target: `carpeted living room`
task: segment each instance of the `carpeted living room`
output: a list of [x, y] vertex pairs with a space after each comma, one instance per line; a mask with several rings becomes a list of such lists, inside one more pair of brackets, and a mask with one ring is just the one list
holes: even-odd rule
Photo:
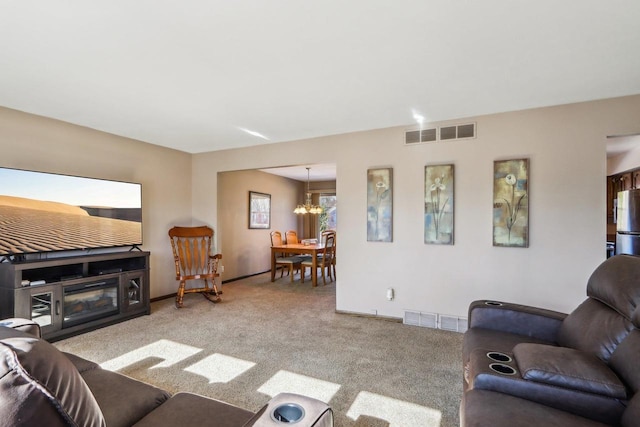
[[[278, 421], [271, 405], [291, 411], [277, 417], [297, 419], [307, 410], [305, 422], [317, 426], [426, 427], [636, 426], [640, 415], [640, 381], [634, 365], [640, 350], [639, 258], [618, 246], [618, 191], [635, 191], [640, 167], [640, 98], [638, 1], [512, 1], [456, 2], [437, 0], [268, 1], [186, 0], [179, 2], [52, 2], [25, 0], [0, 5], [0, 269], [0, 350], [8, 361], [0, 372], [0, 425], [69, 427], [269, 426]], [[295, 230], [301, 239], [322, 241], [323, 215], [311, 213], [324, 197], [334, 197], [338, 277], [325, 283], [269, 275], [274, 266], [271, 232]], [[221, 295], [185, 295], [183, 308], [176, 308], [176, 265], [167, 233], [176, 226], [212, 229], [211, 254], [218, 254]], [[317, 253], [305, 248], [307, 270], [317, 267]]]
[[185, 296], [185, 307], [176, 312], [173, 298], [152, 303], [152, 314], [56, 342], [58, 348], [99, 363], [105, 367], [174, 392], [188, 391], [211, 397], [254, 411], [260, 409], [270, 398], [283, 391], [294, 392], [329, 402], [334, 412], [335, 426], [409, 426], [440, 427], [457, 426], [462, 383], [460, 369], [462, 334], [458, 333], [405, 325], [398, 321], [335, 313], [335, 282], [313, 288], [309, 281], [290, 283], [288, 276], [271, 283], [267, 273], [223, 285], [222, 302], [213, 305], [199, 295]]

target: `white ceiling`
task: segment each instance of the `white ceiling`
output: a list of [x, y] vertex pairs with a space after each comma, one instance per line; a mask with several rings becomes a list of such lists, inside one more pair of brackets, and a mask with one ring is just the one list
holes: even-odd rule
[[635, 135], [611, 136], [607, 138], [606, 148], [607, 146], [607, 158], [614, 157], [640, 147], [640, 134]]
[[[260, 171], [269, 173], [305, 182], [308, 180], [312, 182], [317, 181], [331, 181], [336, 180], [336, 163], [320, 163], [318, 164], [298, 165], [294, 166], [260, 169]], [[306, 168], [310, 168], [308, 172]]]
[[[492, 0], [478, 1], [426, 0], [269, 0], [184, 0], [177, 2], [150, 0], [71, 0], [65, 1], [5, 0], [0, 3], [0, 105], [192, 153], [292, 140], [414, 123], [414, 113], [424, 116], [427, 122], [640, 93], [640, 1], [636, 0]], [[251, 135], [241, 129], [257, 132], [269, 139]]]

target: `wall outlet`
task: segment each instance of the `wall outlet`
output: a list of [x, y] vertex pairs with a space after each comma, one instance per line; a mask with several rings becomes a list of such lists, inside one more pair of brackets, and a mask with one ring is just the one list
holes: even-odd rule
[[224, 265], [220, 265], [218, 268], [220, 272], [220, 273], [224, 273]]

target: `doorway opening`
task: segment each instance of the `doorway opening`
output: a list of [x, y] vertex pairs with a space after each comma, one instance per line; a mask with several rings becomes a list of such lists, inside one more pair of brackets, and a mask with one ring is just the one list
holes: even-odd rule
[[[629, 202], [633, 201], [632, 206], [637, 206], [637, 190], [640, 186], [640, 134], [608, 136], [606, 143], [607, 162], [606, 171], [607, 178], [606, 187], [606, 243], [607, 257], [622, 253], [629, 253], [633, 254], [640, 253], [640, 246], [635, 243], [629, 246], [628, 241], [639, 241], [635, 238], [640, 235], [638, 228], [638, 219], [635, 214], [630, 216], [628, 214], [636, 209], [630, 210]], [[619, 220], [622, 214], [624, 221]]]

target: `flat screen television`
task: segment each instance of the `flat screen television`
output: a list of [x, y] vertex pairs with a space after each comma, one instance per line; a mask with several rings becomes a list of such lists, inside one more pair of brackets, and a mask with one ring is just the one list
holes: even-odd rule
[[86, 251], [99, 248], [134, 247], [142, 244], [142, 193], [141, 184], [0, 167], [0, 256], [14, 260], [24, 258], [29, 254], [68, 251]]

